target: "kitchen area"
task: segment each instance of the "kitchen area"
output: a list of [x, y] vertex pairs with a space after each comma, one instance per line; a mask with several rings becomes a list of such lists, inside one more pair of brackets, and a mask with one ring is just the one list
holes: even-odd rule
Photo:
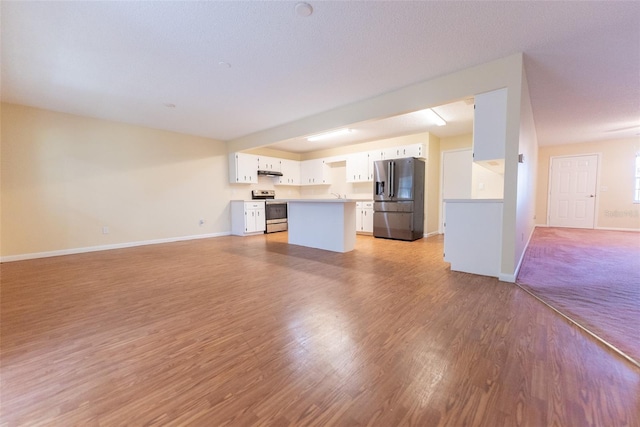
[[[247, 236], [287, 230], [289, 243], [346, 253], [354, 249], [356, 234], [409, 241], [445, 233], [443, 259], [450, 263], [453, 270], [498, 277], [501, 252], [502, 198], [504, 175], [504, 124], [506, 120], [506, 89], [476, 95], [469, 127], [460, 135], [438, 137], [432, 132], [424, 132], [352, 144], [340, 144], [327, 148], [300, 154], [283, 150], [285, 146], [273, 146], [242, 152], [229, 153], [229, 182], [233, 184], [231, 205], [232, 235]], [[474, 180], [469, 182], [469, 194], [463, 198], [444, 198], [442, 169], [444, 154], [462, 148], [472, 151], [468, 167], [473, 169]], [[410, 178], [388, 179], [407, 161], [420, 165], [418, 173]], [[409, 181], [412, 195], [398, 203]]]
[[[413, 240], [423, 237], [424, 224], [425, 164], [429, 135], [423, 134], [408, 139], [422, 142], [386, 148], [333, 155], [308, 162], [297, 161], [300, 172], [290, 166], [297, 162], [265, 156], [237, 153], [230, 154], [230, 181], [243, 181], [244, 186], [239, 186], [237, 192], [250, 193], [250, 198], [235, 199], [231, 200], [232, 234], [243, 236], [289, 230], [289, 243], [342, 252], [353, 250], [356, 233], [380, 237]], [[412, 171], [414, 162], [418, 173], [411, 180], [406, 173]], [[396, 204], [401, 208], [402, 212], [389, 212]], [[396, 142], [406, 142], [407, 138], [399, 138]], [[411, 165], [410, 169], [404, 166], [407, 162]], [[413, 155], [421, 157], [398, 157]], [[327, 240], [331, 243], [317, 243]], [[244, 170], [245, 161], [249, 166]], [[374, 195], [374, 187], [378, 189]]]

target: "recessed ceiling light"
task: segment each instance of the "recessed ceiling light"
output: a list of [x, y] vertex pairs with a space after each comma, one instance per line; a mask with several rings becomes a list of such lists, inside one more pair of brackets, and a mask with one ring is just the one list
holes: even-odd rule
[[168, 108], [176, 108], [176, 105], [172, 103], [165, 103], [164, 106]]
[[307, 141], [311, 142], [335, 137], [348, 134], [353, 132], [353, 130], [345, 128], [337, 130], [323, 133], [314, 135], [307, 137]]
[[227, 62], [221, 61], [218, 63], [219, 67], [224, 68], [230, 68], [231, 66], [231, 64]]
[[296, 14], [301, 17], [306, 17], [310, 16], [313, 12], [313, 9], [311, 5], [307, 3], [302, 2], [296, 4], [295, 9]]

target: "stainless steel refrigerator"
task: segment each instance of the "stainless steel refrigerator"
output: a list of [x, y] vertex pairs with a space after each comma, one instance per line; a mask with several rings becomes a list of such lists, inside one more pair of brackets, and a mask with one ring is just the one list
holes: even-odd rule
[[416, 158], [400, 158], [402, 159], [382, 160], [374, 162], [374, 224], [373, 233], [374, 237], [413, 241], [423, 237], [424, 231], [424, 199], [425, 165], [424, 161]]

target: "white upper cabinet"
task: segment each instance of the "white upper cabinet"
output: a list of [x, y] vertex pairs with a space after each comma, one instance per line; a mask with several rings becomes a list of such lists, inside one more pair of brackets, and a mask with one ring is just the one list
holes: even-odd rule
[[301, 185], [301, 166], [299, 161], [285, 159], [281, 159], [281, 170], [283, 176], [279, 177], [277, 184], [282, 185], [298, 186]]
[[346, 181], [351, 183], [360, 182], [365, 182], [370, 180], [369, 175], [369, 153], [365, 152], [349, 154], [346, 159]]
[[350, 154], [345, 156], [299, 161], [240, 153], [230, 153], [229, 158], [229, 175], [231, 183], [258, 183], [257, 170], [281, 172], [282, 176], [275, 179], [274, 184], [294, 186], [307, 185], [326, 185], [331, 184], [331, 169], [328, 162], [346, 160], [346, 182], [350, 183], [369, 182], [373, 181], [374, 167], [374, 162], [378, 160], [401, 158], [407, 157], [426, 158], [428, 144], [415, 144], [407, 145]]
[[[346, 160], [346, 175], [347, 173], [346, 182], [369, 182], [373, 181], [374, 162], [383, 159], [383, 150], [373, 150], [373, 151], [350, 154]], [[396, 153], [396, 149], [394, 148], [392, 153]]]
[[331, 183], [330, 176], [330, 166], [322, 159], [314, 159], [300, 162], [301, 172], [301, 185], [325, 185]]
[[473, 133], [473, 159], [477, 162], [504, 159], [505, 155], [506, 137], [507, 105], [507, 88], [497, 90], [475, 95], [475, 103]]
[[383, 160], [383, 155], [382, 151], [378, 150], [374, 150], [376, 151], [370, 151], [368, 154], [368, 165], [367, 163], [368, 176], [367, 181], [373, 181], [374, 171], [374, 165], [375, 161], [382, 160]]
[[229, 153], [229, 183], [257, 183], [258, 157], [254, 155], [239, 153]]
[[426, 144], [410, 144], [412, 145], [407, 145], [388, 148], [381, 150], [382, 155], [382, 159], [386, 160], [391, 159], [410, 157], [423, 158], [427, 158]]
[[281, 172], [281, 159], [277, 158], [270, 157], [264, 156], [258, 156], [258, 170], [276, 171]]

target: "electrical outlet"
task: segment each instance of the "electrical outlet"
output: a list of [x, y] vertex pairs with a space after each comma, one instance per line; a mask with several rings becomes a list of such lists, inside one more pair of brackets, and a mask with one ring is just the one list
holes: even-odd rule
[[204, 219], [200, 219], [199, 222], [199, 226], [203, 226], [205, 224], [205, 220]]
[[109, 234], [110, 231], [108, 226], [103, 226], [102, 229], [102, 234]]

